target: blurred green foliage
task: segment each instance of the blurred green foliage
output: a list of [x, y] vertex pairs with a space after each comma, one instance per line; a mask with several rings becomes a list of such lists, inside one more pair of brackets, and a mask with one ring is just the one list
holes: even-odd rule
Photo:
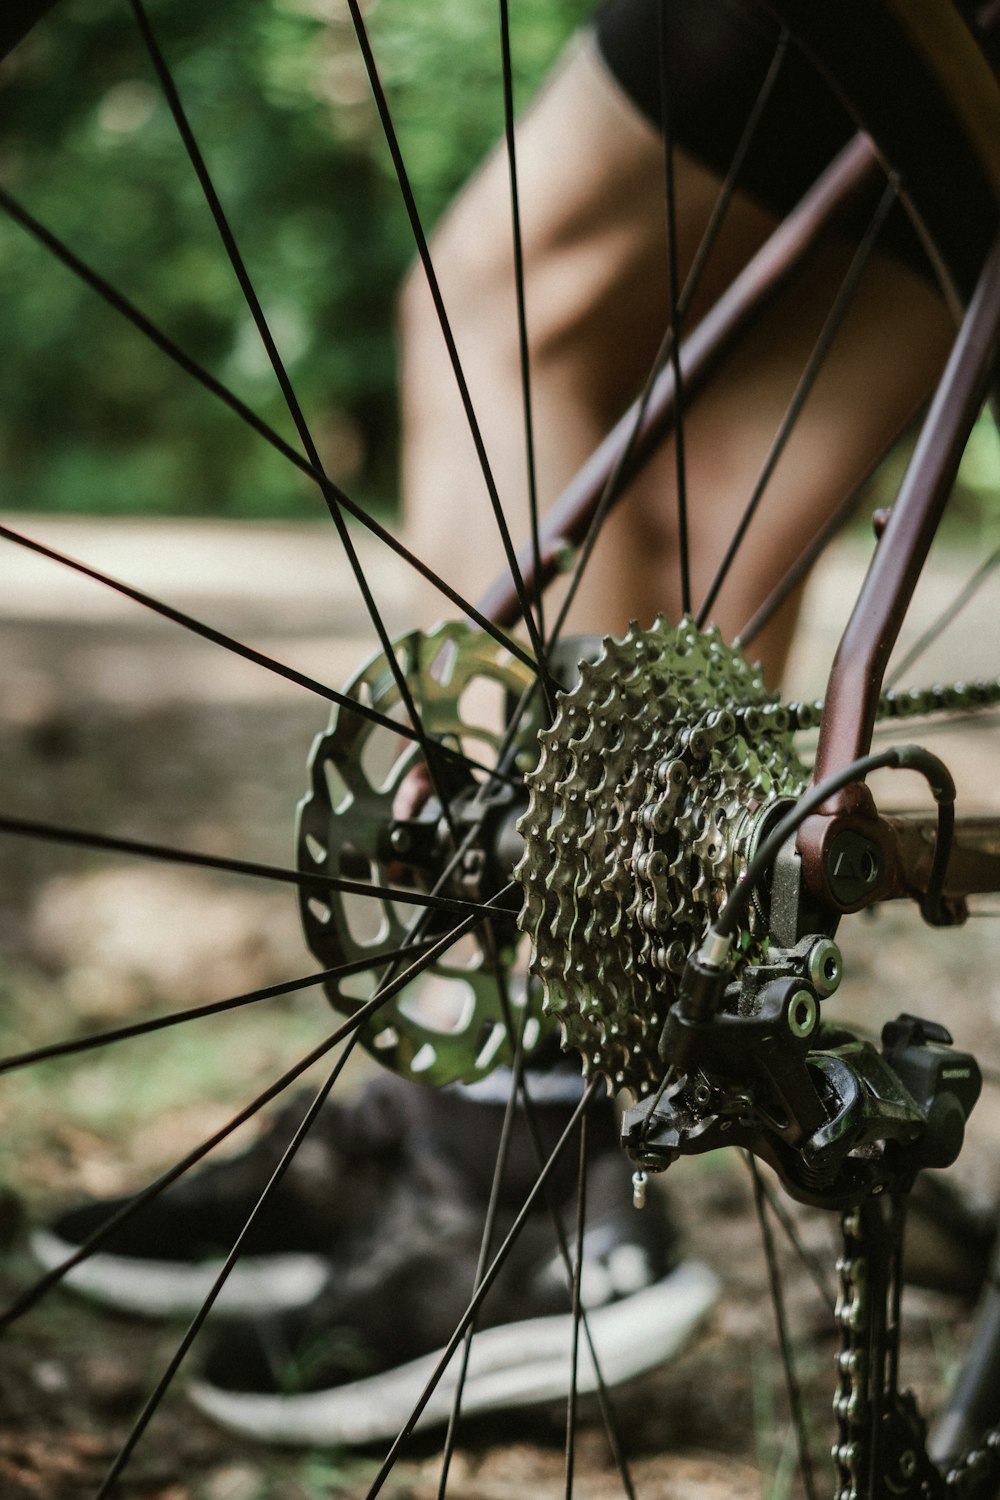
[[[379, 504], [393, 499], [396, 436], [393, 310], [396, 289], [414, 248], [344, 0], [150, 0], [150, 15], [328, 471], [362, 501]], [[290, 441], [296, 440], [275, 381], [138, 36], [127, 0], [62, 0], [0, 68], [0, 182], [36, 216]], [[0, 380], [0, 504], [7, 508], [184, 514], [314, 515], [321, 503], [312, 486], [5, 216], [0, 223], [0, 316], [4, 330]], [[368, 0], [366, 21], [422, 216], [428, 225], [503, 129], [497, 0]], [[590, 10], [586, 0], [514, 0], [512, 28], [517, 101], [527, 100], [575, 24]]]
[[[149, 0], [151, 17], [328, 471], [359, 500], [377, 507], [394, 503], [397, 441], [393, 315], [396, 288], [413, 254], [413, 243], [345, 0]], [[296, 441], [282, 398], [155, 79], [126, 0], [61, 0], [0, 68], [0, 183], [286, 438]], [[321, 504], [314, 487], [16, 226], [0, 214], [0, 507], [173, 514], [316, 515]], [[498, 0], [366, 0], [364, 14], [422, 217], [430, 226], [471, 169], [503, 132]], [[511, 26], [518, 102], [528, 100], [571, 31], [591, 10], [590, 0], [513, 0]], [[983, 425], [964, 468], [951, 513], [993, 531], [1000, 522], [1000, 464], [993, 430]], [[899, 463], [889, 466], [876, 502], [890, 500]]]

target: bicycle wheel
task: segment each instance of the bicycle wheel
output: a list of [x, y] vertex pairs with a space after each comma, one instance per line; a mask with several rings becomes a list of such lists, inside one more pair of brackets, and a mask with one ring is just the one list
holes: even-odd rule
[[[591, 1078], [606, 1075], [641, 1098], [654, 1096], [660, 1082], [657, 1043], [688, 950], [715, 918], [743, 863], [750, 859], [765, 819], [784, 797], [796, 797], [808, 777], [803, 754], [759, 674], [707, 627], [713, 614], [749, 643], [760, 623], [739, 612], [754, 591], [771, 616], [795, 584], [784, 584], [785, 565], [740, 587], [717, 542], [703, 562], [683, 538], [698, 529], [695, 512], [672, 526], [686, 583], [671, 585], [671, 600], [697, 617], [680, 628], [620, 625], [621, 641], [557, 654], [553, 643], [562, 626], [559, 603], [535, 598], [530, 582], [514, 590], [516, 605], [494, 610], [501, 633], [469, 608], [474, 559], [462, 559], [448, 574], [448, 606], [476, 623], [408, 633], [394, 646], [389, 640], [406, 621], [385, 628], [381, 555], [347, 531], [344, 512], [371, 523], [327, 476], [277, 355], [274, 370], [283, 384], [301, 448], [268, 430], [263, 434], [318, 490], [351, 561], [353, 582], [360, 591], [365, 642], [357, 655], [374, 657], [339, 696], [313, 672], [297, 668], [290, 674], [298, 686], [335, 703], [333, 722], [314, 747], [310, 781], [300, 825], [297, 871], [278, 869], [270, 832], [244, 845], [255, 783], [229, 780], [213, 792], [233, 820], [234, 838], [219, 834], [214, 800], [198, 816], [214, 851], [192, 855], [195, 903], [210, 899], [204, 871], [214, 868], [242, 879], [273, 879], [299, 889], [307, 938], [322, 970], [308, 973], [309, 986], [324, 984], [336, 1007], [347, 1015], [330, 1040], [328, 1014], [317, 1004], [294, 1023], [308, 1034], [317, 1061], [343, 1042], [350, 1051], [356, 1037], [406, 1079], [481, 1089], [500, 1063], [513, 1067], [515, 1091], [524, 1053], [545, 1052], [550, 1032], [538, 1005], [542, 989]], [[774, 5], [788, 32], [763, 23], [757, 32], [768, 44], [760, 79], [781, 78], [787, 53], [814, 58], [820, 74], [806, 74], [818, 100], [828, 78], [840, 108], [869, 131], [890, 169], [879, 180], [870, 219], [851, 218], [808, 263], [780, 273], [782, 300], [768, 303], [777, 273], [767, 272], [765, 289], [750, 295], [746, 318], [728, 320], [721, 346], [710, 336], [705, 365], [716, 369], [714, 423], [730, 433], [739, 429], [748, 391], [758, 390], [779, 329], [802, 346], [807, 386], [799, 387], [799, 376], [781, 393], [776, 425], [783, 430], [785, 406], [809, 428], [807, 387], [837, 367], [836, 356], [814, 362], [861, 319], [870, 320], [885, 300], [884, 259], [870, 260], [875, 231], [901, 191], [918, 227], [917, 246], [907, 239], [903, 255], [929, 255], [951, 301], [959, 306], [973, 296], [995, 232], [998, 167], [997, 89], [971, 37], [949, 6], [927, 4], [918, 9], [887, 3], [839, 9], [836, 22], [806, 6]], [[54, 843], [77, 842], [102, 869], [144, 854], [171, 859], [172, 829], [172, 809], [147, 816], [146, 802], [167, 771], [160, 755], [144, 777], [121, 752], [121, 723], [102, 749], [106, 764], [128, 779], [104, 829], [94, 829], [82, 813], [102, 801], [99, 765], [83, 788], [69, 790], [69, 809], [55, 824], [56, 789], [35, 784], [37, 766], [31, 758], [17, 765], [17, 796], [2, 826], [13, 848], [29, 851], [33, 869]], [[668, 341], [661, 358], [662, 333], [672, 320], [684, 333], [707, 298], [704, 287], [728, 282], [741, 268], [718, 249], [713, 258], [682, 246], [674, 258], [665, 252], [663, 276], [669, 295], [656, 297], [658, 324], [617, 340], [617, 389], [625, 377], [637, 388], [646, 377], [641, 360], [665, 367], [675, 386], [675, 409], [690, 399], [668, 460], [705, 446], [698, 422], [711, 396], [700, 391], [702, 365]], [[567, 1262], [578, 1270], [570, 1280], [577, 1316], [562, 1321], [576, 1341], [559, 1380], [575, 1390], [598, 1385], [594, 1362], [583, 1347], [591, 1331], [611, 1382], [649, 1362], [619, 1364], [601, 1349], [599, 1308], [581, 1319], [582, 1217], [575, 1252], [567, 1229]], [[869, 392], [849, 389], [849, 419], [865, 436], [839, 486], [848, 491], [926, 393], [920, 380], [916, 389], [905, 383], [888, 417], [872, 423]], [[492, 1205], [483, 1250], [462, 1259], [456, 1349], [477, 1312], [492, 1237], [516, 1227], [521, 1217], [507, 1201]], [[690, 1415], [673, 1383], [671, 1417], [659, 1418], [639, 1399], [626, 1405], [626, 1423], [649, 1449], [669, 1445]], [[79, 1417], [76, 1405], [67, 1413], [53, 1401], [53, 1429], [71, 1432], [62, 1445], [69, 1492], [82, 1493], [82, 1473], [94, 1464], [95, 1447], [72, 1430]], [[88, 744], [90, 727], [75, 727], [47, 708], [38, 720], [25, 713], [35, 755], [46, 749], [58, 771], [58, 752], [76, 734]], [[769, 431], [757, 450], [747, 442], [740, 444], [755, 510], [777, 459]], [[708, 1361], [692, 1385], [713, 1391], [708, 1414], [697, 1417], [703, 1445], [717, 1417], [719, 1394], [729, 1396], [726, 1362]], [[130, 1434], [115, 1414], [125, 1460], [97, 1445], [97, 1462], [112, 1466], [101, 1494], [117, 1483], [153, 1412], [150, 1406]], [[754, 131], [766, 128], [776, 99], [762, 98], [755, 86], [748, 110], [747, 137], [740, 126], [731, 145], [739, 157], [754, 159]], [[778, 528], [792, 557], [809, 552], [816, 526], [806, 503], [804, 516], [785, 509]], [[525, 924], [535, 940], [537, 981], [524, 982], [525, 942], [515, 923], [520, 897], [510, 878], [518, 861], [527, 895]], [[742, 935], [745, 959], [760, 967], [771, 914], [765, 902], [749, 916]], [[147, 944], [174, 902], [174, 886], [157, 885], [137, 922]], [[544, 527], [527, 554], [538, 576], [568, 552], [557, 529], [546, 536]], [[960, 744], [944, 758], [959, 757], [975, 784], [991, 748], [965, 732], [959, 719]], [[186, 376], [208, 387], [203, 399], [221, 396], [260, 432], [261, 424], [243, 403], [187, 359]], [[196, 624], [194, 607], [168, 605], [168, 623], [199, 630], [219, 647], [231, 646], [221, 630]], [[722, 1199], [721, 1214], [731, 1210], [732, 1199], [704, 1179], [690, 1177], [683, 1194], [697, 1204]], [[448, 303], [451, 261], [445, 227], [430, 250]], [[159, 70], [158, 17], [134, 5], [140, 32]], [[301, 987], [302, 980], [278, 980], [268, 972], [260, 983], [241, 986], [255, 996], [280, 999], [279, 990]], [[56, 278], [83, 270], [70, 249], [47, 239]], [[676, 287], [685, 266], [705, 259], [710, 269], [697, 296]], [[403, 1236], [410, 1208], [394, 1199], [391, 1171], [378, 1181], [378, 1196], [392, 1198], [396, 1217], [387, 1221]], [[224, 1134], [215, 1115], [186, 1137], [187, 1158], [198, 1157], [201, 1136]], [[167, 358], [182, 359], [180, 349], [138, 314], [137, 322]], [[66, 1372], [56, 1361], [41, 1359], [36, 1384], [58, 1388]], [[60, 1066], [57, 1026], [35, 1048], [51, 1070]], [[273, 1094], [299, 1070], [297, 1055], [290, 1055], [278, 1082], [260, 1083], [256, 1096]], [[48, 238], [30, 216], [5, 194], [4, 205], [36, 239]], [[428, 1348], [413, 1346], [414, 1357], [431, 1355], [429, 1374], [452, 1346], [439, 1337]], [[518, 609], [531, 620], [530, 641], [503, 633]], [[358, 1489], [380, 1487], [399, 1450], [394, 1446], [386, 1465], [358, 1480]], [[488, 410], [475, 426], [472, 444], [478, 462], [494, 444], [482, 438]], [[910, 706], [922, 712], [949, 706], [947, 694], [913, 699]], [[815, 292], [838, 271], [828, 310], [817, 313]], [[528, 802], [522, 785], [529, 774], [532, 800], [520, 844], [512, 829]], [[124, 884], [107, 883], [104, 898], [117, 912], [127, 898]], [[62, 1482], [46, 1456], [34, 1449], [21, 1464], [48, 1465], [49, 1487]], [[26, 29], [35, 9], [28, 5], [11, 17], [11, 35]], [[139, 581], [128, 607], [152, 603], [153, 587]], [[134, 312], [125, 289], [110, 292], [117, 316]], [[76, 550], [54, 546], [40, 560], [50, 567], [73, 567], [57, 554]], [[14, 524], [4, 529], [4, 543], [13, 548], [31, 530]], [[752, 234], [764, 236], [768, 211], [754, 202]], [[195, 999], [212, 1003], [239, 986], [219, 984]], [[423, 998], [409, 982], [411, 967], [430, 975]], [[429, 1390], [423, 1398], [437, 1418], [446, 1417], [452, 1397], [441, 1405]], [[104, 1072], [84, 1076], [81, 1089], [106, 1091]], [[584, 556], [590, 553], [587, 535], [595, 507], [577, 525]], [[247, 737], [249, 714], [231, 719], [232, 739]], [[103, 1411], [132, 1396], [104, 1376], [112, 1390]], [[576, 1395], [570, 1399], [570, 1482], [575, 1444]], [[527, 1393], [508, 1389], [493, 1404], [504, 1411]], [[536, 333], [525, 340], [539, 366], [547, 351]], [[611, 491], [632, 463], [610, 460]], [[15, 929], [25, 921], [24, 892], [14, 891]], [[243, 1427], [260, 1432], [252, 1404], [243, 1403]], [[20, 1076], [28, 1059], [13, 1057], [4, 1065], [11, 1078]], [[357, 8], [351, 7], [363, 52], [369, 36]], [[951, 707], [964, 713], [973, 695], [956, 690]], [[186, 120], [168, 79], [165, 92], [185, 130]], [[466, 308], [458, 307], [456, 321], [463, 360]], [[249, 282], [238, 251], [230, 249], [238, 281]], [[200, 919], [189, 905], [181, 915], [189, 935]], [[657, 1460], [643, 1459], [650, 1483], [660, 1483]], [[840, 903], [848, 908], [868, 904], [864, 889]], [[718, 226], [710, 205], [700, 216], [713, 237]], [[288, 1128], [297, 1145], [306, 1121], [300, 1114]], [[36, 1300], [31, 1288], [13, 1304], [19, 1313]], [[911, 297], [927, 270], [906, 273]], [[733, 507], [738, 542], [742, 527], [743, 497]], [[637, 854], [634, 847], [639, 827], [653, 842]], [[923, 976], [905, 975], [907, 995], [916, 990]], [[337, 1068], [321, 1085], [316, 1107], [335, 1080]], [[677, 182], [667, 188], [668, 216], [672, 218]], [[379, 1288], [382, 1302], [397, 1301], [392, 1285]], [[525, 1317], [516, 1321], [519, 1341], [530, 1337]], [[37, 1096], [18, 1096], [17, 1111], [37, 1103]], [[196, 1468], [203, 1461], [194, 1447], [183, 1460]], [[488, 1467], [477, 1475], [481, 1488], [494, 1480]], [[625, 509], [615, 512], [608, 526], [622, 528]], [[273, 664], [250, 652], [255, 671]], [[146, 730], [146, 749], [156, 748], [159, 736]], [[94, 574], [112, 573], [112, 564], [96, 562]], [[535, 1190], [532, 1205], [544, 1198], [546, 1178]], [[634, 1347], [640, 1340], [633, 1325], [624, 1341]], [[557, 1196], [583, 1202], [572, 1186]], [[175, 1359], [162, 1355], [171, 1375], [186, 1346]], [[602, 485], [598, 485], [597, 519], [603, 520]], [[85, 909], [79, 919], [84, 930], [95, 921]], [[628, 1492], [633, 1482], [621, 1464], [621, 1482]], [[110, 1027], [106, 1018], [101, 1029], [130, 1030], [129, 1021]], [[632, 1172], [624, 1163], [614, 1192]], [[262, 907], [249, 923], [271, 920]], [[968, 644], [963, 648], [963, 677], [968, 677]], [[558, 1163], [547, 1169], [550, 1177], [568, 1171]], [[589, 761], [578, 747], [585, 739], [593, 753]], [[484, 471], [484, 490], [500, 488]], [[573, 1105], [561, 1117], [568, 1125], [578, 1106]], [[642, 711], [654, 699], [659, 706], [652, 716]], [[388, 115], [385, 122], [394, 149], [396, 140]], [[506, 37], [506, 7], [501, 7], [502, 35]], [[192, 1068], [189, 1056], [170, 1066]], [[55, 918], [47, 928], [61, 942]], [[498, 548], [510, 564], [512, 546]], [[797, 714], [800, 727], [809, 721], [808, 711]], [[725, 717], [739, 709], [738, 727]], [[528, 297], [527, 329], [535, 304]], [[389, 1140], [389, 1161], [400, 1143]], [[761, 573], [759, 554], [749, 571]], [[233, 1071], [226, 1055], [219, 1071]], [[908, 680], [921, 683], [916, 666]], [[573, 1380], [564, 1375], [571, 1357]], [[551, 1390], [539, 1376], [541, 1394]], [[801, 227], [798, 244], [810, 238]], [[538, 742], [545, 748], [536, 766]], [[996, 676], [991, 663], [982, 675]], [[322, 1441], [310, 1428], [309, 1441]]]

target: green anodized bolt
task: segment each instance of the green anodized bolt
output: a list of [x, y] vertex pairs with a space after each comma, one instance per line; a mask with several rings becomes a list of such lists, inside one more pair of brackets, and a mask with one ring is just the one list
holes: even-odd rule
[[787, 1023], [792, 1035], [800, 1039], [807, 1037], [814, 1028], [818, 1013], [817, 1001], [810, 991], [802, 989], [795, 992], [790, 999], [787, 1010]]

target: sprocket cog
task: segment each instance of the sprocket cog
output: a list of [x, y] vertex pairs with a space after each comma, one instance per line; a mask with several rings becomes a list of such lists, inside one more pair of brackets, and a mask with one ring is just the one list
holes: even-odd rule
[[[795, 753], [787, 718], [738, 648], [725, 645], [716, 627], [701, 632], [688, 617], [675, 627], [661, 616], [649, 631], [633, 624], [622, 640], [606, 638], [599, 658], [581, 664], [578, 685], [559, 697], [556, 721], [540, 733], [543, 754], [527, 779], [531, 801], [519, 825], [525, 850], [515, 873], [525, 892], [520, 924], [534, 942], [533, 970], [543, 984], [546, 1010], [559, 1019], [566, 1044], [581, 1052], [585, 1073], [602, 1073], [613, 1087], [647, 1094], [663, 1073], [656, 1046], [687, 955], [717, 914], [744, 866], [763, 810], [777, 798], [798, 795], [806, 775]], [[738, 946], [743, 964], [763, 954], [767, 929], [760, 910], [752, 909]]]

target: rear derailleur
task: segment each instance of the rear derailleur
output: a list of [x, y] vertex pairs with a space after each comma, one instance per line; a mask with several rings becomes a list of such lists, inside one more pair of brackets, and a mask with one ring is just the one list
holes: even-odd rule
[[950, 1166], [961, 1149], [966, 1121], [981, 1091], [981, 1074], [973, 1056], [953, 1049], [951, 1036], [941, 1024], [903, 1014], [883, 1028], [880, 1047], [822, 1019], [821, 1004], [840, 983], [840, 952], [830, 938], [813, 936], [788, 949], [771, 949], [766, 962], [750, 966], [725, 989], [721, 1009], [704, 1021], [690, 1018], [683, 993], [670, 1008], [661, 1043], [661, 1056], [675, 1064], [660, 1089], [625, 1112], [622, 1143], [640, 1170], [661, 1170], [682, 1155], [699, 1154], [726, 1145], [740, 1145], [770, 1164], [791, 1196], [811, 1205], [844, 1209], [882, 1192], [907, 1190], [919, 1168]]
[[906, 1194], [920, 1168], [949, 1166], [960, 1152], [967, 1120], [981, 1089], [981, 1073], [973, 1056], [955, 1050], [944, 1026], [904, 1014], [884, 1026], [879, 1046], [822, 1020], [821, 1004], [838, 986], [841, 975], [840, 951], [829, 937], [812, 936], [787, 949], [770, 949], [766, 962], [750, 966], [724, 990], [721, 1009], [701, 1020], [684, 989], [669, 1010], [660, 1055], [674, 1063], [660, 1089], [624, 1113], [623, 1141], [637, 1168], [637, 1198], [647, 1170], [661, 1170], [683, 1154], [698, 1154], [723, 1145], [739, 1145], [771, 1165], [792, 1197], [808, 1204], [842, 1210], [843, 1252], [838, 1263], [840, 1284], [835, 1316], [840, 1336], [834, 1406], [839, 1432], [833, 1448], [838, 1500], [957, 1497], [965, 1491], [944, 1478], [929, 1456], [926, 1425], [910, 1392], [898, 1389], [899, 1303]]

